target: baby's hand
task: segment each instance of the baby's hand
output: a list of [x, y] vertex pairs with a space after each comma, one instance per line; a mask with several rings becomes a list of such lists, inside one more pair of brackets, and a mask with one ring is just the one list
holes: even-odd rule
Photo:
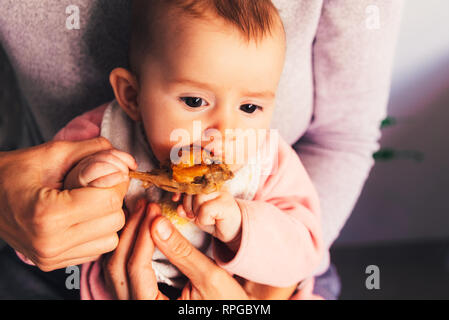
[[[232, 251], [236, 251], [240, 244], [241, 228], [242, 219], [240, 207], [233, 196], [224, 188], [220, 191], [209, 194], [193, 195], [183, 194], [183, 203], [178, 206], [177, 211], [180, 216], [194, 221], [197, 226], [202, 230], [212, 235], [228, 245]], [[173, 196], [173, 201], [179, 201], [181, 197], [179, 193]]]
[[64, 189], [71, 189], [85, 187], [110, 188], [128, 180], [129, 169], [136, 170], [138, 165], [132, 156], [124, 152], [114, 149], [99, 152], [83, 159], [69, 172], [64, 181]]

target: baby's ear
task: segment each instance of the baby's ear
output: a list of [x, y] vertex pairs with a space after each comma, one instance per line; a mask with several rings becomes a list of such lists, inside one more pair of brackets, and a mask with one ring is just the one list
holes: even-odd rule
[[127, 113], [129, 117], [135, 121], [141, 121], [141, 116], [140, 111], [138, 107], [138, 99], [137, 99], [139, 91], [138, 81], [137, 81], [136, 77], [127, 70], [123, 68], [116, 68], [111, 72], [110, 77], [110, 83], [114, 91], [115, 97], [122, 109]]

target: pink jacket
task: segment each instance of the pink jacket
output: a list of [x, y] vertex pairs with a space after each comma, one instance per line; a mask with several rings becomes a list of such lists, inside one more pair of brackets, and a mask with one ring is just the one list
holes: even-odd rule
[[[214, 257], [217, 264], [229, 272], [235, 274], [252, 281], [279, 287], [285, 287], [293, 285], [311, 277], [318, 266], [324, 254], [324, 247], [322, 241], [319, 200], [315, 189], [300, 160], [295, 152], [281, 137], [279, 140], [277, 154], [271, 154], [270, 158], [278, 157], [278, 167], [268, 175], [262, 175], [258, 189], [253, 201], [237, 199], [242, 210], [242, 238], [240, 247], [232, 261], [222, 261], [219, 246], [213, 245]], [[102, 118], [107, 105], [103, 105], [74, 119], [55, 136], [53, 140], [65, 140], [76, 141], [89, 139], [99, 136]], [[100, 261], [87, 263], [82, 266], [81, 285], [81, 299], [109, 299], [113, 296], [107, 291], [103, 280]]]

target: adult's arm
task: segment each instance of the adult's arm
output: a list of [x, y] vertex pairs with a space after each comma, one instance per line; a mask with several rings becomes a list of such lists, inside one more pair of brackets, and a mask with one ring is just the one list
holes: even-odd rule
[[[378, 149], [379, 129], [381, 120], [385, 117], [390, 85], [391, 71], [396, 39], [399, 27], [402, 0], [387, 1], [359, 0], [354, 1], [340, 0], [326, 0], [323, 5], [322, 12], [313, 48], [313, 59], [315, 94], [313, 120], [305, 134], [294, 146], [317, 189], [321, 202], [324, 243], [329, 248], [337, 237], [351, 212], [374, 163], [371, 155]], [[328, 254], [317, 273], [325, 271], [329, 262]]]

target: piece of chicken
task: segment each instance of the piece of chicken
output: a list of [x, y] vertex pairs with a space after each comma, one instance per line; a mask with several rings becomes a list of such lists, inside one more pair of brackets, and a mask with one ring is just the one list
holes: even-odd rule
[[[173, 164], [169, 161], [160, 166], [160, 168], [147, 172], [130, 171], [130, 177], [143, 181], [143, 186], [146, 188], [153, 184], [162, 189], [170, 192], [174, 192], [190, 194], [208, 194], [220, 190], [221, 186], [228, 180], [234, 177], [233, 173], [226, 164], [220, 163], [220, 160], [214, 158], [201, 159], [201, 164], [194, 164], [193, 158], [194, 152], [191, 152], [189, 161], [187, 163]], [[201, 155], [204, 158], [204, 154]]]

